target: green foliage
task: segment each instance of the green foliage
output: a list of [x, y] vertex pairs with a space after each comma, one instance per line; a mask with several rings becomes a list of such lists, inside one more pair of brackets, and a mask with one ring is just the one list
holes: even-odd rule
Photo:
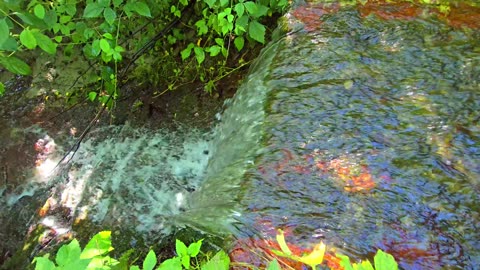
[[29, 2], [20, 0], [18, 4], [12, 4], [17, 1], [0, 3], [0, 64], [13, 73], [23, 75], [30, 75], [32, 71], [27, 63], [15, 56], [27, 50], [34, 50], [38, 48], [47, 53], [53, 55], [57, 54], [57, 47], [62, 47], [63, 54], [71, 54], [74, 47], [79, 47], [87, 58], [98, 63], [98, 72], [103, 75], [105, 68], [112, 67], [113, 72], [109, 72], [109, 76], [99, 76], [103, 81], [103, 87], [96, 91], [88, 92], [88, 98], [92, 101], [96, 99], [103, 103], [118, 96], [116, 88], [117, 80], [117, 64], [123, 59], [122, 54], [127, 50], [119, 44], [119, 38], [125, 36], [120, 30], [130, 30], [122, 26], [122, 22], [129, 22], [137, 26], [132, 22], [140, 17], [151, 17], [150, 9], [146, 2], [139, 0], [93, 0], [87, 2], [76, 0], [54, 1], [48, 4], [42, 1], [30, 0]]
[[109, 269], [118, 264], [118, 261], [108, 256], [107, 253], [114, 249], [111, 245], [111, 231], [102, 231], [94, 236], [88, 243], [82, 251], [77, 240], [75, 239], [68, 244], [61, 246], [57, 253], [54, 261], [49, 258], [49, 253], [42, 257], [35, 257], [33, 261], [35, 264], [35, 270], [66, 269], [78, 270], [83, 269]]
[[[137, 265], [131, 265], [128, 260], [134, 251], [132, 249], [125, 252], [119, 260], [110, 257], [108, 253], [113, 250], [110, 231], [103, 231], [93, 236], [82, 251], [78, 242], [75, 238], [71, 242], [60, 247], [54, 259], [50, 259], [50, 254], [46, 254], [41, 257], [35, 257], [32, 263], [35, 264], [35, 270], [71, 270], [69, 269], [78, 270], [93, 269], [116, 270], [151, 270], [155, 269], [160, 270], [181, 270], [185, 269], [206, 270], [228, 270], [231, 265], [229, 256], [223, 251], [219, 251], [210, 259], [204, 254], [200, 257], [203, 239], [188, 245], [177, 239], [175, 244], [176, 256], [168, 259], [158, 264], [157, 256], [153, 250], [149, 251], [142, 263], [142, 269]], [[335, 255], [341, 259], [341, 266], [348, 270], [397, 270], [398, 266], [392, 255], [379, 250], [374, 258], [375, 269], [368, 260], [352, 264], [347, 256], [339, 254]], [[325, 245], [322, 243], [318, 244], [310, 254], [306, 254], [301, 257], [293, 255], [286, 242], [282, 231], [280, 229], [277, 237], [277, 241], [281, 247], [281, 251], [276, 250], [272, 250], [274, 254], [283, 257], [309, 265], [313, 269], [322, 263], [325, 251]], [[281, 268], [277, 260], [273, 259], [266, 267], [267, 270], [280, 270]]]
[[341, 259], [341, 266], [343, 266], [345, 270], [398, 270], [398, 265], [392, 255], [386, 253], [381, 250], [378, 250], [374, 258], [374, 268], [369, 260], [364, 260], [359, 263], [355, 263], [351, 264], [349, 259], [346, 255], [337, 254], [337, 257]]
[[[288, 0], [260, 0], [256, 1], [236, 0], [199, 0], [194, 2], [186, 0], [68, 0], [47, 2], [38, 0], [21, 0], [19, 1], [1, 1], [0, 6], [0, 65], [15, 74], [28, 75], [32, 73], [30, 66], [23, 60], [25, 52], [34, 50], [52, 55], [62, 54], [67, 58], [81, 51], [87, 60], [91, 61], [101, 83], [93, 89], [82, 93], [88, 100], [111, 106], [119, 94], [117, 89], [119, 64], [127, 57], [147, 43], [149, 39], [157, 35], [159, 30], [154, 24], [165, 25], [177, 18], [181, 18], [183, 27], [173, 29], [172, 33], [166, 33], [165, 39], [160, 41], [165, 54], [170, 54], [172, 61], [178, 56], [186, 63], [175, 64], [176, 67], [166, 71], [175, 76], [168, 85], [169, 90], [175, 89], [174, 84], [186, 81], [180, 77], [192, 56], [195, 60], [195, 77], [206, 83], [205, 89], [210, 92], [215, 86], [215, 82], [234, 71], [225, 68], [230, 50], [242, 51], [247, 46], [266, 42], [267, 27], [265, 21], [274, 14], [281, 14], [288, 6]], [[188, 5], [194, 5], [194, 15], [183, 19], [181, 14]], [[144, 28], [137, 39], [130, 37], [131, 33], [141, 27]], [[242, 66], [246, 64], [241, 58], [238, 64]], [[166, 69], [173, 64], [167, 64]]]
[[[232, 39], [236, 49], [240, 51], [244, 48], [245, 38], [253, 42], [265, 43], [266, 26], [262, 22], [263, 18], [271, 16], [275, 13], [282, 13], [286, 8], [288, 4], [287, 0], [257, 1], [250, 1], [240, 0], [236, 1], [216, 0], [205, 0], [200, 5], [202, 17], [194, 23], [199, 41], [197, 45], [190, 43], [182, 52], [182, 59], [189, 58], [193, 47], [198, 64], [202, 63], [205, 55], [197, 52], [204, 51], [209, 52], [212, 57], [217, 56], [220, 52], [226, 58], [229, 46]], [[204, 46], [200, 46], [201, 42], [205, 38]]]
[[114, 249], [111, 244], [111, 231], [103, 231], [92, 237], [83, 250], [80, 247], [79, 242], [75, 239], [69, 243], [60, 247], [54, 259], [50, 259], [50, 254], [34, 258], [35, 270], [88, 270], [93, 269], [114, 270], [141, 270], [139, 269], [148, 270], [158, 269], [169, 270], [195, 269], [208, 270], [227, 270], [230, 264], [230, 260], [227, 254], [222, 251], [218, 252], [214, 257], [202, 263], [198, 263], [200, 251], [203, 240], [200, 240], [187, 246], [181, 240], [176, 240], [176, 248], [177, 256], [166, 260], [157, 266], [157, 256], [153, 250], [149, 251], [142, 264], [142, 268], [136, 265], [128, 265], [129, 258], [133, 252], [133, 250], [128, 251], [118, 260], [112, 258], [107, 254]]

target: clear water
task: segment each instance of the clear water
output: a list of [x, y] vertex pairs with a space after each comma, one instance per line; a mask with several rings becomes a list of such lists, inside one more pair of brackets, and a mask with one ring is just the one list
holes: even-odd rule
[[[224, 228], [240, 237], [274, 237], [275, 227], [293, 231], [291, 242], [308, 247], [321, 240], [355, 258], [369, 257], [379, 247], [393, 254], [404, 269], [429, 269], [448, 268], [473, 269], [480, 265], [479, 209], [480, 173], [479, 111], [480, 107], [480, 38], [478, 31], [454, 28], [434, 16], [385, 21], [375, 16], [362, 17], [354, 7], [348, 7], [323, 16], [316, 29], [292, 32], [267, 47], [254, 70], [224, 115], [224, 121], [220, 126], [206, 182], [192, 198], [188, 215], [198, 224], [215, 227], [223, 221], [228, 225]], [[230, 212], [227, 219], [221, 217]]]

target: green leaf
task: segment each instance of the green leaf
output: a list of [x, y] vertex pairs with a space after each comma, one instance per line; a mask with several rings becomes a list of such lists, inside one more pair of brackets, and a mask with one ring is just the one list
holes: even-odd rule
[[216, 44], [222, 47], [224, 46], [224, 40], [221, 38], [215, 38], [215, 40]]
[[35, 265], [35, 270], [52, 270], [56, 269], [55, 264], [47, 258], [43, 257], [35, 257], [33, 262], [37, 265]]
[[92, 18], [99, 17], [102, 12], [104, 9], [104, 7], [99, 4], [95, 2], [88, 4], [87, 5], [84, 11], [83, 17], [86, 18]]
[[168, 43], [171, 45], [175, 44], [177, 40], [174, 36], [170, 35], [168, 35], [167, 38]]
[[76, 11], [76, 5], [74, 1], [73, 3], [67, 4], [65, 5], [65, 9], [67, 14], [73, 17], [76, 13], [77, 9]]
[[123, 52], [126, 50], [124, 48], [118, 45], [116, 47], [115, 45], [114, 51], [119, 52]]
[[8, 56], [10, 57], [0, 57], [0, 64], [4, 66], [6, 69], [15, 74], [24, 75], [30, 75], [31, 71], [30, 66], [23, 61], [18, 58], [13, 56]]
[[234, 7], [235, 12], [236, 12], [238, 17], [242, 17], [244, 13], [245, 8], [243, 3], [237, 3]]
[[341, 266], [346, 270], [354, 270], [350, 262], [350, 261], [349, 257], [344, 255], [338, 254], [336, 254], [336, 257], [340, 259], [340, 266]]
[[60, 25], [60, 30], [63, 35], [68, 36], [70, 33], [70, 28], [66, 25]]
[[378, 250], [374, 258], [374, 262], [375, 268], [377, 270], [396, 270], [398, 269], [398, 265], [393, 256], [381, 250]]
[[266, 270], [281, 270], [281, 268], [277, 260], [275, 259], [269, 263]]
[[2, 44], [1, 42], [0, 45], [0, 50], [9, 51], [16, 51], [18, 48], [16, 39], [12, 37], [8, 37], [6, 41]]
[[0, 83], [0, 96], [4, 96], [3, 95], [5, 92], [5, 88], [3, 83], [1, 81]]
[[181, 241], [177, 239], [176, 240], [176, 252], [179, 257], [188, 255], [188, 250], [186, 245]]
[[229, 2], [229, 0], [220, 0], [220, 6], [223, 7], [227, 6], [227, 5]]
[[38, 29], [41, 28], [43, 28], [45, 25], [43, 21], [37, 17], [31, 14], [27, 13], [16, 13], [15, 15], [19, 17], [25, 24], [31, 25]]
[[116, 7], [120, 6], [123, 2], [123, 0], [113, 0], [113, 4], [115, 8]]
[[194, 47], [194, 50], [195, 56], [199, 65], [200, 64], [205, 60], [205, 53], [203, 49], [204, 48], [198, 47]]
[[83, 251], [80, 256], [81, 259], [93, 258], [95, 256], [102, 255], [114, 249], [112, 248], [111, 243], [111, 232], [109, 231], [102, 231], [94, 236], [88, 243], [85, 247]]
[[190, 43], [185, 49], [181, 51], [181, 56], [183, 61], [184, 60], [191, 56], [191, 50], [193, 49], [194, 45], [193, 43]]
[[249, 23], [249, 29], [248, 33], [251, 38], [263, 44], [265, 41], [265, 26], [258, 22], [259, 21], [254, 20]]
[[133, 14], [134, 8], [135, 8], [135, 4], [130, 1], [128, 2], [124, 5], [123, 10], [129, 19]]
[[269, 8], [263, 5], [259, 4], [257, 4], [257, 10], [254, 14], [250, 14], [255, 18], [257, 18], [267, 15], [267, 14], [269, 10]]
[[99, 5], [105, 8], [109, 7], [110, 5], [110, 0], [97, 0]]
[[48, 10], [46, 13], [44, 18], [43, 19], [46, 24], [49, 28], [51, 28], [57, 23], [58, 17], [55, 11], [53, 10]]
[[244, 38], [241, 36], [237, 36], [234, 40], [234, 44], [238, 51], [241, 51], [243, 49], [244, 45]]
[[136, 2], [133, 8], [134, 8], [134, 12], [135, 11], [140, 15], [147, 17], [151, 17], [150, 9], [149, 9], [148, 5], [143, 2]]
[[228, 270], [229, 268], [230, 263], [230, 259], [228, 255], [223, 251], [219, 251], [216, 255], [207, 262], [201, 266], [201, 270]]
[[355, 263], [353, 264], [353, 268], [356, 270], [375, 270], [372, 265], [368, 260], [363, 260], [365, 261], [361, 261], [361, 263]]
[[86, 28], [83, 35], [86, 38], [84, 39], [89, 39], [95, 35], [95, 30], [90, 28]]
[[37, 4], [34, 8], [34, 13], [38, 18], [43, 19], [44, 19], [45, 15], [46, 14], [45, 9], [41, 4]]
[[36, 40], [39, 47], [46, 52], [53, 55], [54, 54], [56, 53], [57, 44], [56, 44], [47, 36], [39, 32], [35, 32], [33, 33], [34, 35]]
[[204, 0], [205, 3], [208, 3], [206, 4], [210, 7], [208, 8], [213, 8], [216, 2], [216, 0]]
[[122, 56], [119, 52], [115, 51], [113, 51], [112, 56], [115, 61], [118, 62], [122, 60]]
[[116, 15], [115, 11], [108, 7], [104, 9], [104, 17], [107, 23], [111, 25], [115, 22], [116, 16]]
[[111, 48], [109, 42], [105, 39], [102, 38], [101, 40], [100, 38], [99, 45], [102, 51], [106, 53], [110, 52]]
[[244, 5], [250, 15], [254, 16], [258, 11], [257, 4], [253, 2], [249, 1], [247, 2], [245, 2]]
[[249, 19], [247, 15], [245, 13], [242, 17], [238, 18], [237, 17], [235, 28], [235, 34], [238, 35], [242, 34], [242, 33], [246, 32], [247, 26], [249, 22]]
[[157, 270], [182, 270], [182, 265], [181, 261], [179, 257], [173, 257], [175, 258], [168, 259], [161, 263]]
[[189, 269], [190, 267], [190, 256], [188, 255], [183, 255], [185, 256], [181, 256], [181, 261], [184, 268]]
[[60, 266], [64, 266], [72, 262], [79, 260], [81, 252], [81, 249], [77, 240], [73, 239], [68, 245], [63, 245], [58, 251], [56, 255], [56, 263]]
[[62, 24], [66, 24], [66, 23], [71, 21], [72, 17], [67, 15], [62, 15], [64, 16], [60, 16], [59, 22]]
[[134, 265], [130, 267], [130, 270], [141, 270], [139, 266]]
[[9, 37], [9, 29], [8, 25], [6, 21], [6, 18], [4, 18], [0, 20], [0, 45], [4, 43]]
[[110, 53], [108, 53], [102, 52], [101, 56], [102, 60], [106, 63], [108, 63], [112, 60], [113, 56], [113, 53], [108, 52]]
[[114, 40], [114, 38], [112, 34], [110, 33], [106, 33], [102, 35], [104, 37], [110, 40]]
[[206, 49], [206, 51], [210, 52], [210, 56], [214, 57], [214, 56], [218, 55], [221, 51], [221, 47], [217, 45], [214, 45]]
[[[118, 261], [113, 258], [109, 256], [98, 256], [90, 259], [89, 258], [89, 263], [83, 267], [75, 267], [78, 265], [72, 265], [74, 268], [71, 267], [68, 268], [66, 267], [61, 270], [85, 270], [89, 269], [96, 270], [110, 270], [111, 268], [112, 267], [105, 268], [108, 266], [112, 266], [118, 264]], [[109, 104], [106, 105], [109, 106]]]
[[204, 19], [201, 19], [195, 23], [195, 25], [197, 28], [197, 32], [199, 36], [203, 35], [208, 33], [208, 28]]
[[189, 245], [188, 249], [188, 253], [191, 257], [195, 257], [199, 254], [203, 239], [202, 239], [198, 241]]
[[157, 259], [154, 251], [152, 250], [150, 250], [145, 259], [143, 263], [143, 270], [152, 270], [155, 266], [157, 263]]
[[31, 30], [27, 28], [26, 28], [21, 32], [20, 36], [20, 40], [23, 45], [29, 49], [33, 49], [37, 46], [37, 42]]
[[97, 97], [97, 93], [92, 91], [93, 92], [89, 92], [88, 95], [89, 100], [93, 102], [96, 98]]

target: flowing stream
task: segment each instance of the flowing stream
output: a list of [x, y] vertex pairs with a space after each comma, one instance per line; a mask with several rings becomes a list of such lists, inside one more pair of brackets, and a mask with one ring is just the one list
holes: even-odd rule
[[[143, 236], [169, 234], [173, 228], [186, 226], [214, 234], [233, 235], [238, 239], [274, 238], [277, 228], [289, 231], [289, 243], [307, 248], [321, 241], [356, 259], [371, 257], [379, 247], [393, 254], [403, 269], [474, 269], [480, 264], [479, 209], [480, 189], [480, 31], [460, 27], [439, 17], [422, 13], [405, 15], [397, 5], [398, 16], [388, 20], [382, 18], [388, 8], [381, 10], [307, 4], [292, 9], [275, 35], [276, 39], [265, 48], [233, 100], [227, 103], [219, 125], [210, 133], [182, 129], [176, 133], [135, 129], [128, 126], [97, 129], [80, 147], [70, 163], [54, 176], [35, 174], [32, 181], [14, 190], [0, 189], [4, 224], [13, 224], [7, 213], [20, 209], [26, 198], [30, 198], [43, 189], [50, 209], [68, 209], [69, 217], [62, 216], [60, 211], [46, 211], [36, 218], [45, 226], [63, 232], [69, 231], [74, 222], [85, 219], [108, 226], [122, 226], [133, 228]], [[54, 155], [52, 139], [39, 131], [35, 131], [42, 139], [38, 152], [44, 152], [39, 164], [55, 164], [60, 155]]]
[[[480, 265], [479, 209], [480, 173], [479, 111], [480, 107], [480, 38], [478, 31], [455, 28], [435, 16], [424, 16], [387, 20], [379, 19], [385, 10], [366, 12], [353, 7], [327, 9], [314, 4], [293, 9], [289, 19], [291, 24], [303, 23], [303, 30], [293, 31], [271, 43], [266, 49], [223, 117], [204, 184], [191, 198], [188, 218], [200, 225], [218, 227], [218, 220], [225, 220], [225, 230], [234, 232], [241, 238], [275, 238], [275, 227], [292, 232], [291, 242], [303, 246], [312, 245], [320, 240], [355, 258], [370, 257], [378, 247], [392, 253], [404, 269], [437, 269], [442, 268], [473, 269]], [[395, 11], [401, 8], [389, 6]]]

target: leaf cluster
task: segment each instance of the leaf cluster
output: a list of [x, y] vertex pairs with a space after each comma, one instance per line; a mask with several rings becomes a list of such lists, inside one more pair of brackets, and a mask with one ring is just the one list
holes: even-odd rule
[[54, 259], [50, 259], [50, 253], [40, 257], [35, 257], [32, 263], [35, 264], [35, 270], [88, 270], [92, 269], [115, 270], [151, 270], [155, 269], [160, 270], [175, 270], [190, 269], [213, 270], [227, 270], [230, 264], [230, 260], [227, 254], [221, 250], [213, 257], [204, 262], [199, 263], [198, 255], [199, 256], [203, 240], [200, 240], [187, 246], [180, 240], [176, 240], [176, 251], [177, 255], [158, 264], [157, 257], [154, 251], [150, 250], [143, 261], [141, 267], [137, 265], [130, 265], [128, 261], [132, 252], [128, 251], [118, 261], [107, 254], [114, 249], [111, 244], [111, 231], [103, 231], [92, 237], [83, 250], [79, 247], [79, 242], [75, 239], [68, 244], [63, 245], [58, 251]]

